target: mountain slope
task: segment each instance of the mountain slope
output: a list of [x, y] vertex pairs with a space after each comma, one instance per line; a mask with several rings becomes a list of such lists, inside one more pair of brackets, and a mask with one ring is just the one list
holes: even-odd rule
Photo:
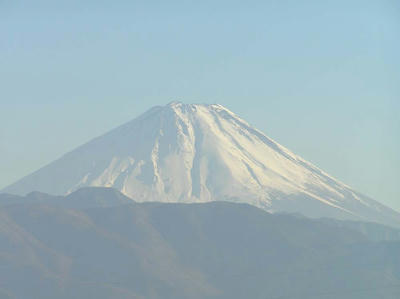
[[138, 201], [187, 202], [204, 202], [218, 200], [245, 202], [270, 211], [298, 212], [311, 217], [320, 217], [324, 216], [345, 219], [367, 220], [400, 226], [400, 214], [359, 193], [338, 181], [269, 138], [236, 115], [221, 105], [191, 105], [174, 102], [164, 107], [154, 107], [136, 119], [106, 134], [91, 141], [3, 190], [10, 193], [23, 194], [33, 191], [39, 191], [55, 194], [66, 194], [85, 186], [100, 186], [116, 188], [126, 195]]
[[[6, 298], [61, 298], [164, 298], [213, 298], [218, 299], [233, 298], [308, 299], [312, 298], [341, 299], [398, 299], [400, 294], [400, 264], [399, 255], [400, 245], [399, 241], [383, 242], [370, 241], [368, 236], [342, 226], [339, 222], [329, 222], [288, 215], [271, 214], [249, 205], [220, 202], [194, 204], [160, 203], [136, 203], [132, 200], [127, 203], [122, 195], [113, 190], [85, 188], [64, 198], [47, 196], [35, 194], [24, 197], [17, 203], [6, 202], [4, 194], [0, 196], [0, 295], [7, 294]], [[82, 206], [77, 198], [86, 201], [86, 207]], [[105, 207], [101, 198], [112, 204]]]

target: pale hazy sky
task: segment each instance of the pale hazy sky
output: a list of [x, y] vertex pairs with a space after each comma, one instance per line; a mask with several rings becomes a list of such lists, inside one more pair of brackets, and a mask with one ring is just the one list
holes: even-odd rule
[[34, 1], [0, 0], [0, 189], [89, 140], [137, 116], [152, 106], [173, 101], [215, 103], [223, 104], [280, 143], [361, 192], [400, 211], [400, 0], [322, 1], [111, 1]]

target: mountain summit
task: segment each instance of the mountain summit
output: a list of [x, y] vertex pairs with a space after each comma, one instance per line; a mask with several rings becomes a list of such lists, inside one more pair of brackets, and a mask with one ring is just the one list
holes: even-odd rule
[[113, 187], [137, 201], [188, 202], [203, 202], [221, 200], [248, 203], [272, 212], [297, 212], [312, 217], [328, 217], [374, 221], [392, 225], [400, 226], [400, 214], [361, 194], [335, 179], [271, 139], [226, 108], [217, 104], [185, 104], [178, 102], [173, 102], [165, 106], [155, 106], [137, 118], [87, 143], [3, 190], [8, 193], [23, 194], [33, 191], [39, 191], [54, 194], [67, 194], [85, 186]]

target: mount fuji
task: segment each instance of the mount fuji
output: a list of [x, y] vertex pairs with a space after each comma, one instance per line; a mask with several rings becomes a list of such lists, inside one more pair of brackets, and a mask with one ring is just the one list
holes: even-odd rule
[[271, 212], [300, 213], [309, 217], [323, 217], [380, 222], [389, 225], [400, 227], [400, 214], [370, 198], [355, 191], [277, 143], [226, 108], [217, 104], [187, 104], [173, 102], [165, 106], [155, 106], [137, 118], [95, 139], [66, 154], [59, 159], [5, 188], [3, 192], [18, 194], [24, 194], [34, 191], [39, 191], [57, 195], [67, 194], [86, 186], [113, 187], [136, 201], [181, 202], [185, 203], [214, 201], [218, 200], [247, 203]]

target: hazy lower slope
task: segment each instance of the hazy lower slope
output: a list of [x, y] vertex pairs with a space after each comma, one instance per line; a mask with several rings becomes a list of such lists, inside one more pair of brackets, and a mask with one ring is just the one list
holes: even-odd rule
[[400, 295], [400, 241], [380, 242], [371, 241], [367, 235], [348, 228], [339, 221], [322, 221], [287, 215], [272, 214], [248, 205], [223, 202], [196, 204], [134, 203], [114, 190], [86, 188], [65, 198], [36, 193], [10, 201], [10, 196], [0, 195], [0, 294], [1, 298], [36, 299], [58, 298], [62, 299], [113, 298], [231, 298], [344, 299], [397, 299]]
[[136, 119], [90, 142], [67, 154], [58, 160], [4, 189], [5, 192], [23, 195], [33, 191], [38, 191], [59, 195], [66, 194], [85, 186], [99, 186], [116, 188], [126, 195], [138, 201], [187, 202], [204, 202], [218, 200], [245, 202], [270, 211], [298, 212], [311, 217], [331, 217], [373, 221], [400, 226], [400, 214], [358, 193], [325, 173], [272, 140], [227, 109], [219, 105], [191, 105], [179, 103], [172, 103], [164, 107], [154, 107]]

